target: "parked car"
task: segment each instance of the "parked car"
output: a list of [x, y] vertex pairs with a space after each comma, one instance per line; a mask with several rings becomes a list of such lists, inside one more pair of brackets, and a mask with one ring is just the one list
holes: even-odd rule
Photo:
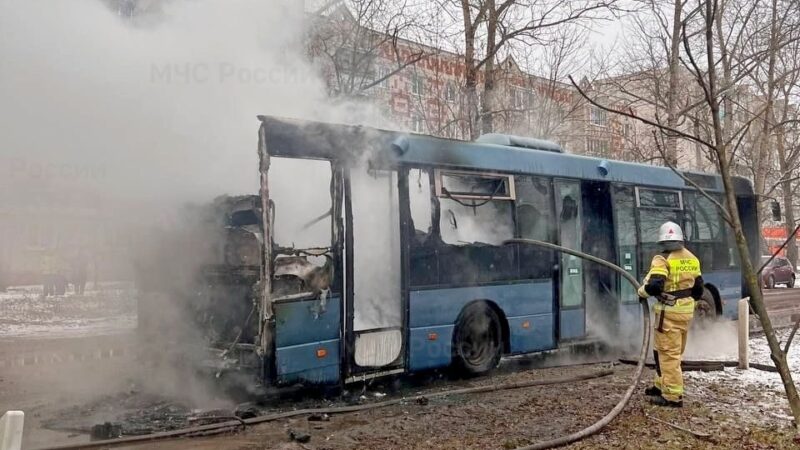
[[[778, 284], [784, 284], [789, 288], [794, 288], [796, 276], [794, 268], [788, 259], [782, 256], [777, 256], [762, 270], [762, 282], [764, 287], [768, 289], [772, 289]], [[769, 260], [769, 255], [762, 257], [762, 264]]]

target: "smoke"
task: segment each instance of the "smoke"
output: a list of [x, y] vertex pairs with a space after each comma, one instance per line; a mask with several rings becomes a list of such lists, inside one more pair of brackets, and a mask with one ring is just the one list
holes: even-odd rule
[[[100, 0], [49, 1], [43, 0], [2, 0], [0, 8], [0, 208], [13, 211], [9, 219], [0, 220], [0, 271], [5, 261], [27, 261], [14, 270], [38, 271], [40, 255], [27, 252], [29, 242], [43, 249], [90, 248], [97, 260], [96, 271], [118, 264], [127, 268], [113, 276], [131, 277], [127, 261], [134, 256], [157, 255], [158, 267], [148, 267], [149, 272], [183, 278], [174, 284], [185, 288], [195, 267], [214, 255], [215, 236], [209, 236], [207, 245], [190, 254], [174, 255], [181, 246], [173, 240], [182, 233], [188, 242], [203, 230], [187, 227], [192, 203], [207, 202], [221, 194], [254, 194], [258, 192], [257, 114], [336, 122], [388, 126], [368, 105], [329, 102], [324, 82], [305, 54], [306, 18], [295, 0], [178, 0], [162, 2], [160, 8], [145, 20], [131, 21], [120, 17]], [[329, 169], [298, 173], [294, 170], [275, 170], [277, 185], [293, 187], [293, 200], [328, 198]], [[146, 346], [161, 351], [171, 342], [204, 342], [180, 308], [163, 299], [160, 321], [172, 333]], [[148, 374], [150, 385], [197, 400], [203, 398], [184, 372], [164, 374]], [[300, 225], [292, 212], [298, 208], [278, 203], [277, 233], [288, 236]], [[330, 231], [330, 218], [313, 225], [310, 242], [285, 242], [318, 245], [317, 235]], [[200, 356], [206, 349], [179, 347], [187, 361]], [[330, 208], [330, 202], [308, 210], [309, 221]], [[324, 173], [307, 187], [298, 180]], [[135, 242], [136, 252], [112, 253]], [[188, 258], [193, 263], [173, 270]]]
[[738, 356], [738, 345], [737, 322], [724, 319], [702, 323], [695, 319], [687, 337], [687, 346], [684, 355], [684, 360], [736, 360]]
[[[289, 8], [289, 1], [181, 1], [165, 3], [163, 18], [154, 26], [140, 29], [122, 21], [98, 0], [79, 0], [71, 2], [7, 0], [0, 7], [0, 54], [3, 58], [0, 88], [0, 130], [5, 168], [11, 176], [26, 176], [25, 167], [39, 165], [66, 177], [92, 167], [100, 174], [89, 186], [118, 197], [140, 200], [201, 199], [223, 192], [236, 193], [254, 192], [257, 186], [255, 135], [257, 113], [302, 117], [317, 116], [325, 92], [321, 82], [295, 49], [302, 26], [301, 18]], [[49, 175], [33, 180], [26, 181], [48, 183]]]

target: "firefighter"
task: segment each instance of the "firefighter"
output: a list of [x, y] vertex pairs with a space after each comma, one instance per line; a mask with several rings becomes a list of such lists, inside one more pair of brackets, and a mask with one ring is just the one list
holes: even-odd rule
[[654, 307], [655, 316], [654, 355], [656, 370], [654, 385], [644, 391], [650, 398], [650, 402], [658, 406], [683, 407], [682, 397], [684, 389], [681, 367], [681, 358], [686, 346], [688, 329], [693, 317], [695, 301], [701, 298], [704, 290], [699, 261], [697, 257], [684, 247], [684, 237], [680, 226], [672, 222], [666, 222], [659, 228], [659, 241], [662, 251], [653, 257], [650, 269], [638, 293], [641, 298], [654, 297], [658, 300]]

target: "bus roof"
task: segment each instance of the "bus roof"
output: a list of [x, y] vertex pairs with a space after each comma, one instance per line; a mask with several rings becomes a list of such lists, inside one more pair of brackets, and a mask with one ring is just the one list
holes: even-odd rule
[[[356, 126], [259, 116], [264, 132], [265, 143], [270, 154], [276, 156], [341, 160], [357, 160], [369, 149], [376, 151], [374, 161], [386, 165], [423, 166], [531, 174], [536, 175], [622, 183], [657, 187], [691, 189], [691, 185], [669, 168], [572, 154], [479, 142], [469, 142]], [[719, 192], [723, 190], [720, 176], [693, 172], [681, 172], [704, 189]], [[747, 195], [753, 195], [752, 184], [746, 178], [734, 177], [736, 193]]]

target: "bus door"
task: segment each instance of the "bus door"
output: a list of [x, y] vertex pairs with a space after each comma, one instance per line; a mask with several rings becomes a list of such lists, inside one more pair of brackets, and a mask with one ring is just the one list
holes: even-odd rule
[[[560, 340], [579, 338], [585, 336], [584, 269], [584, 264], [582, 259], [575, 256], [561, 253], [560, 257], [559, 314], [559, 336]], [[558, 224], [558, 241], [560, 245], [572, 249], [581, 250], [583, 229], [581, 184], [577, 181], [555, 180], [556, 215]]]
[[345, 215], [351, 217], [352, 221], [346, 220], [346, 227], [353, 226], [345, 232], [350, 246], [346, 246], [346, 251], [352, 250], [352, 254], [346, 257], [346, 288], [347, 292], [346, 319], [346, 337], [349, 363], [347, 372], [350, 378], [372, 372], [402, 372], [404, 312], [401, 283], [401, 262], [398, 175], [397, 170], [380, 170], [358, 166], [351, 169], [346, 184]]
[[[582, 249], [586, 253], [610, 262], [616, 262], [617, 256], [610, 183], [606, 182], [590, 181], [586, 180], [581, 182], [583, 199], [582, 218], [583, 241]], [[618, 312], [618, 287], [617, 273], [598, 264], [587, 262], [585, 266], [584, 285], [584, 298], [586, 313], [586, 335], [608, 341], [615, 335]]]
[[[649, 270], [653, 256], [661, 252], [661, 246], [658, 242], [659, 234], [659, 229], [664, 222], [671, 221], [679, 224], [683, 223], [683, 200], [681, 191], [661, 188], [634, 187], [629, 189], [633, 191], [635, 200], [636, 238], [638, 252], [622, 252], [621, 256], [624, 267], [630, 259], [632, 267], [638, 269], [637, 280], [641, 281]], [[631, 343], [634, 349], [639, 345], [641, 336], [641, 308], [637, 303], [639, 298], [635, 298], [631, 288], [624, 298], [628, 302], [623, 307], [629, 312], [630, 322], [625, 328], [633, 339]], [[631, 253], [632, 257], [627, 259], [627, 253]]]
[[[617, 251], [617, 264], [638, 280], [642, 280], [638, 269], [639, 259], [637, 248], [638, 236], [634, 190], [631, 186], [612, 185], [612, 195]], [[635, 288], [618, 274], [619, 297], [618, 326], [619, 331], [617, 340], [623, 350], [633, 350], [639, 347], [641, 339], [641, 309]]]

